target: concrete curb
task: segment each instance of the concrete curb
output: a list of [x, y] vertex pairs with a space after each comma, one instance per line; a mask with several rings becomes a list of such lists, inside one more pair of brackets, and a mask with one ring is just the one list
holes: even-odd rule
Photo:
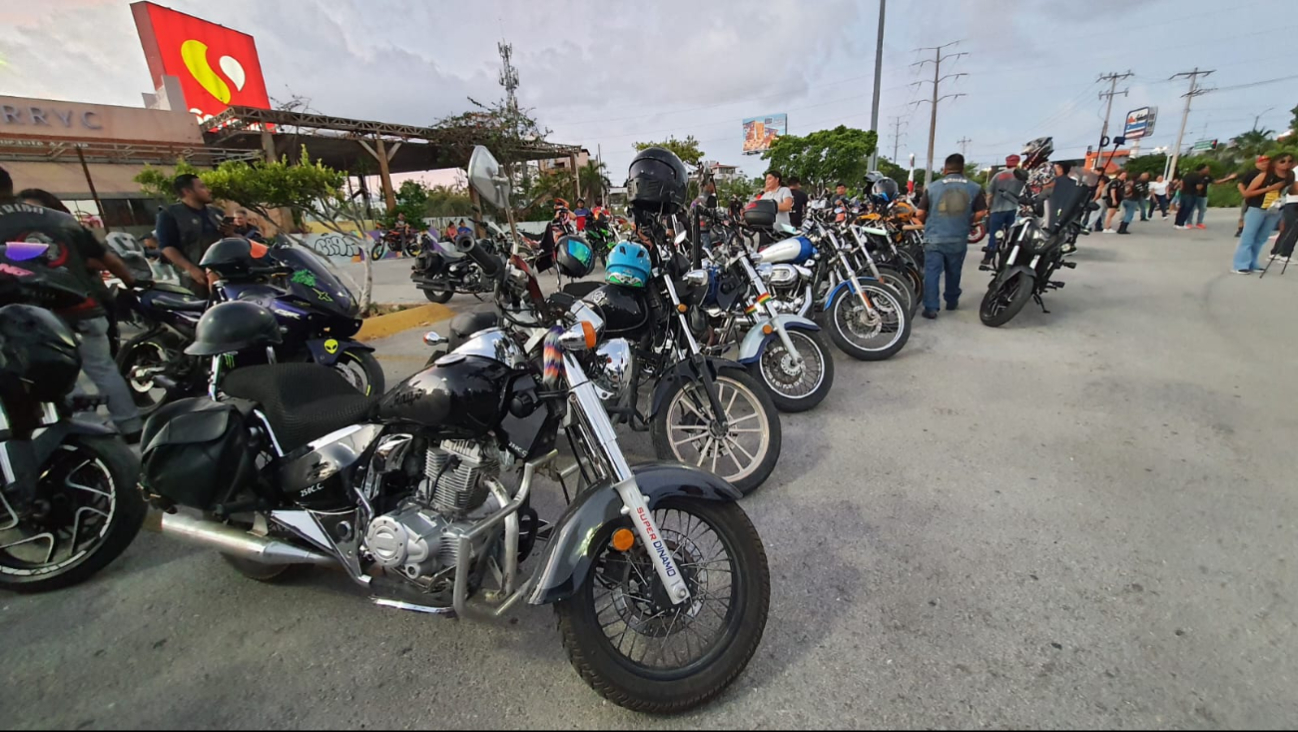
[[421, 326], [427, 325], [451, 318], [457, 313], [445, 305], [431, 303], [396, 312], [364, 319], [363, 325], [354, 338], [360, 341], [368, 341], [384, 338]]

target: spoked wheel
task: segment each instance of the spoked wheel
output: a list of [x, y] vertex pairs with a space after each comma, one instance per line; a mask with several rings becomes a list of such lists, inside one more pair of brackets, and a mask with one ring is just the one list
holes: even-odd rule
[[784, 412], [800, 412], [814, 408], [827, 396], [833, 385], [834, 367], [828, 344], [819, 332], [789, 329], [788, 334], [793, 347], [803, 360], [800, 365], [796, 363], [779, 338], [773, 338], [763, 352], [760, 359], [749, 367], [751, 373], [765, 384], [777, 408]]
[[30, 506], [15, 506], [0, 493], [0, 587], [20, 592], [36, 592], [63, 588], [83, 581], [108, 565], [128, 547], [142, 525], [147, 508], [136, 487], [139, 463], [120, 437], [79, 437], [60, 446], [42, 468], [37, 496]]
[[774, 469], [781, 449], [781, 432], [779, 416], [771, 396], [760, 383], [745, 371], [733, 368], [722, 368], [715, 381], [719, 402], [726, 414], [726, 430], [721, 429], [720, 420], [714, 418], [710, 401], [701, 382], [682, 379], [672, 386], [661, 409], [653, 418], [652, 437], [656, 455], [661, 459], [680, 462], [709, 471], [728, 481], [746, 495], [761, 485]]
[[878, 266], [881, 281], [892, 288], [902, 298], [903, 304], [908, 315], [913, 316], [919, 304], [919, 300], [916, 296], [909, 277], [901, 271], [889, 266]]
[[1020, 312], [1030, 298], [1034, 290], [1034, 278], [1020, 272], [996, 284], [996, 279], [983, 298], [980, 308], [980, 320], [989, 327], [998, 327], [1010, 321]]
[[375, 357], [368, 351], [356, 350], [348, 350], [341, 353], [333, 366], [334, 370], [341, 374], [354, 387], [363, 394], [370, 396], [382, 394], [385, 389], [385, 377], [381, 366]]
[[911, 328], [911, 319], [906, 311], [901, 296], [890, 287], [873, 281], [862, 281], [857, 284], [872, 302], [875, 312], [868, 311], [859, 295], [848, 288], [837, 296], [828, 315], [830, 336], [838, 347], [854, 359], [870, 361], [883, 360], [897, 354], [908, 340]]
[[610, 542], [613, 531], [623, 526], [611, 525], [595, 541], [598, 548], [592, 573], [571, 598], [556, 605], [564, 646], [575, 669], [595, 691], [618, 705], [645, 713], [677, 713], [702, 705], [724, 691], [746, 667], [762, 637], [769, 610], [769, 571], [763, 545], [747, 516], [737, 504], [676, 500], [663, 502], [653, 510], [661, 540], [677, 564], [692, 597], [678, 606], [670, 601], [645, 548], [639, 540], [626, 552], [617, 551]]

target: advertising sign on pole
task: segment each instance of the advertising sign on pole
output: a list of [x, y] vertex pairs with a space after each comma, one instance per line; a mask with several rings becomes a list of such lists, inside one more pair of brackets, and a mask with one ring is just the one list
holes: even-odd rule
[[787, 115], [782, 113], [743, 119], [744, 138], [743, 143], [743, 154], [748, 155], [759, 154], [769, 149], [776, 139], [781, 136], [787, 134]]
[[1130, 141], [1148, 137], [1153, 134], [1157, 113], [1157, 107], [1144, 107], [1128, 112], [1125, 123], [1123, 137]]

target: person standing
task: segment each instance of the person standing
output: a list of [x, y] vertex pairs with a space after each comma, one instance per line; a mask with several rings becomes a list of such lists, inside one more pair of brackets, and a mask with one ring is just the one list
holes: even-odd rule
[[1179, 206], [1175, 223], [1175, 228], [1182, 230], [1193, 228], [1190, 221], [1197, 207], [1198, 190], [1202, 189], [1206, 191], [1207, 182], [1210, 175], [1210, 169], [1207, 164], [1203, 164], [1196, 170], [1182, 177], [1181, 181]]
[[230, 233], [230, 227], [225, 223], [223, 210], [211, 205], [214, 198], [207, 186], [197, 175], [181, 174], [174, 180], [173, 189], [181, 201], [161, 209], [158, 214], [155, 229], [162, 255], [178, 269], [189, 276], [183, 284], [196, 294], [205, 297], [208, 293], [208, 277], [198, 264], [209, 246]]
[[[133, 274], [123, 261], [103, 245], [70, 214], [59, 200], [44, 191], [33, 189], [25, 192], [27, 206], [4, 207], [0, 214], [0, 240], [40, 240], [50, 245], [51, 252], [89, 295], [80, 306], [56, 313], [78, 334], [77, 347], [84, 372], [108, 401], [109, 412], [119, 431], [130, 444], [138, 443], [142, 423], [130, 389], [117, 367], [108, 334], [110, 330], [104, 284], [97, 268], [102, 267], [113, 273], [129, 288], [135, 285]], [[0, 204], [20, 202], [15, 197], [12, 177], [0, 167]]]
[[[1094, 213], [1096, 217], [1092, 231], [1097, 232], [1103, 232], [1103, 223], [1107, 214], [1107, 188], [1108, 184], [1111, 180], [1107, 174], [1100, 172], [1097, 179], [1096, 190], [1094, 201], [1098, 206], [1097, 210]], [[1092, 213], [1088, 211], [1087, 217]]]
[[[1245, 187], [1241, 184], [1236, 186], [1242, 196], [1235, 238], [1240, 238], [1243, 230], [1245, 216], [1248, 209], [1248, 203], [1243, 197]], [[1270, 165], [1270, 157], [1264, 154], [1258, 156], [1255, 161], [1255, 169], [1263, 172], [1267, 171]], [[1238, 180], [1241, 176], [1237, 174], [1219, 182], [1225, 182], [1228, 180]]]
[[1154, 181], [1149, 184], [1151, 195], [1148, 207], [1148, 216], [1152, 218], [1155, 207], [1159, 208], [1163, 219], [1168, 218], [1168, 208], [1169, 202], [1168, 193], [1169, 185], [1164, 176], [1160, 174]]
[[578, 232], [584, 231], [586, 226], [588, 216], [590, 215], [590, 211], [586, 207], [586, 203], [584, 199], [579, 198], [576, 202], [576, 207], [573, 212], [575, 219], [576, 228]]
[[850, 197], [848, 196], [847, 187], [844, 182], [838, 182], [835, 187], [835, 192], [829, 197], [829, 208], [833, 208], [842, 207], [847, 208], [850, 203]]
[[1282, 191], [1291, 187], [1294, 182], [1294, 156], [1286, 153], [1271, 160], [1267, 171], [1251, 171], [1240, 178], [1248, 208], [1245, 217], [1245, 224], [1233, 262], [1232, 271], [1237, 274], [1246, 274], [1259, 269], [1259, 257], [1263, 246], [1279, 224]]
[[789, 180], [789, 188], [794, 201], [793, 207], [790, 211], [790, 224], [795, 227], [800, 228], [803, 223], [809, 199], [808, 195], [802, 188], [800, 179], [792, 176]]
[[1122, 207], [1127, 189], [1128, 173], [1123, 169], [1108, 184], [1105, 191], [1107, 211], [1103, 233], [1108, 234], [1119, 233], [1112, 227], [1113, 221], [1119, 211]]
[[944, 168], [944, 176], [929, 185], [920, 199], [915, 216], [924, 225], [925, 251], [925, 284], [923, 317], [931, 320], [937, 318], [941, 280], [944, 274], [946, 289], [944, 293], [947, 310], [956, 310], [961, 292], [960, 285], [963, 264], [968, 250], [968, 239], [972, 226], [986, 216], [988, 206], [985, 195], [980, 186], [964, 177], [965, 160], [962, 154], [954, 154], [947, 157]]
[[705, 179], [700, 187], [700, 193], [692, 203], [691, 208], [695, 210], [700, 209], [705, 209], [710, 213], [706, 216], [698, 216], [698, 222], [700, 238], [700, 245], [706, 250], [711, 250], [711, 227], [712, 217], [718, 205], [715, 180], [709, 175]]
[[[1123, 235], [1130, 235], [1129, 226], [1134, 220], [1138, 208], [1143, 209], [1143, 202], [1137, 198], [1136, 181], [1128, 179], [1123, 187], [1121, 204], [1123, 211], [1123, 218], [1117, 233]], [[1126, 171], [1122, 171], [1122, 175], [1127, 175]]]
[[1298, 243], [1298, 183], [1294, 183], [1287, 190], [1283, 200], [1281, 233], [1272, 249], [1270, 259], [1286, 265], [1290, 263], [1296, 243]]
[[984, 249], [983, 265], [990, 265], [998, 247], [998, 237], [1002, 231], [1007, 237], [1017, 215], [1019, 197], [1022, 193], [1026, 181], [1017, 178], [1016, 171], [1021, 161], [1020, 155], [1009, 155], [1006, 159], [1006, 168], [991, 177], [987, 194], [990, 212], [987, 230], [988, 242]]
[[759, 198], [763, 200], [772, 200], [776, 202], [777, 208], [776, 224], [777, 232], [780, 227], [791, 225], [791, 218], [790, 214], [794, 205], [794, 198], [790, 189], [783, 184], [783, 177], [779, 171], [771, 170], [765, 175], [765, 187]]
[[1133, 197], [1139, 207], [1140, 219], [1143, 222], [1147, 222], [1152, 214], [1152, 210], [1146, 211], [1150, 202], [1151, 178], [1149, 172], [1144, 172], [1132, 183]]

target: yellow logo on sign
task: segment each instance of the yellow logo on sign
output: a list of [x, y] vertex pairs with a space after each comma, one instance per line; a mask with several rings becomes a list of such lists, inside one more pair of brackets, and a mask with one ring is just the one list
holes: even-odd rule
[[337, 340], [333, 339], [325, 340], [324, 347], [328, 354], [335, 354], [338, 350], [339, 344]]

